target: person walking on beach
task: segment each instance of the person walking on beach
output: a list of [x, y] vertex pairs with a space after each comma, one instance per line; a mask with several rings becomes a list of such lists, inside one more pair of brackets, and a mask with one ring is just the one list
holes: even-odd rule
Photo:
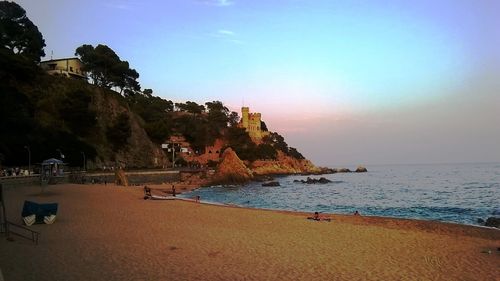
[[176, 197], [176, 190], [174, 185], [172, 185], [172, 196], [175, 197]]

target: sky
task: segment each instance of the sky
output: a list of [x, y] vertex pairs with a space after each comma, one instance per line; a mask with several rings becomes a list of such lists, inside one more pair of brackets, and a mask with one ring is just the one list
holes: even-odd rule
[[283, 135], [288, 144], [296, 148], [316, 164], [337, 167], [344, 165], [487, 162], [500, 162], [500, 18], [495, 15], [500, 9], [500, 1], [490, 0], [393, 1], [293, 0], [182, 0], [160, 1], [118, 0], [102, 1], [18, 0], [46, 40], [46, 59], [74, 56], [75, 49], [82, 44], [106, 44], [139, 72], [141, 87], [153, 89], [155, 95], [178, 102], [193, 101], [200, 103], [219, 100], [238, 113], [242, 105], [248, 106], [252, 112], [260, 112], [269, 129]]

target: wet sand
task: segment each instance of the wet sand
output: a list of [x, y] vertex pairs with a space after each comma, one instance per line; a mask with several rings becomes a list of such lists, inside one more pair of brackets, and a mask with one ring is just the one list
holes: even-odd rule
[[216, 206], [176, 200], [143, 200], [142, 187], [119, 187], [112, 185], [66, 185], [46, 186], [45, 192], [40, 194], [40, 187], [10, 187], [4, 190], [8, 217], [11, 222], [21, 223], [21, 210], [24, 199], [41, 202], [59, 202], [59, 210], [56, 222], [52, 225], [35, 225], [30, 228], [41, 232], [39, 244], [14, 236], [14, 242], [0, 238], [0, 268], [5, 280], [241, 280], [500, 280], [500, 230], [424, 221], [338, 215], [331, 215], [332, 222], [306, 220], [307, 214]]

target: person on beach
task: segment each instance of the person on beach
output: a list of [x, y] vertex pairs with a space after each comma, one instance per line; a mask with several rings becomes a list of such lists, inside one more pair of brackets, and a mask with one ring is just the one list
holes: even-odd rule
[[311, 217], [307, 217], [307, 219], [318, 221], [331, 221], [331, 218], [323, 217], [322, 218], [319, 214], [319, 212], [315, 212], [313, 216]]
[[358, 210], [356, 210], [353, 215], [356, 216], [360, 216], [360, 212], [359, 214]]
[[175, 197], [176, 197], [176, 190], [174, 185], [172, 185], [172, 196]]

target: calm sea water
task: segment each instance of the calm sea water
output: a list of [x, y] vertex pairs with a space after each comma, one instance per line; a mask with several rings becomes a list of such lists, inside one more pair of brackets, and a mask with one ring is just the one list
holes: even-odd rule
[[327, 184], [311, 184], [293, 183], [294, 180], [306, 179], [308, 176], [289, 176], [275, 178], [281, 183], [280, 187], [262, 187], [260, 183], [252, 183], [242, 186], [223, 187], [219, 186], [203, 188], [181, 195], [185, 197], [201, 196], [202, 201], [231, 204], [247, 207], [312, 212], [316, 211], [330, 213], [350, 214], [357, 210], [363, 215], [370, 215], [444, 221], [465, 224], [477, 224], [477, 218], [485, 219], [491, 216], [500, 216], [500, 163], [490, 164], [462, 164], [375, 166], [368, 166], [369, 173], [355, 173], [322, 175], [334, 182]]

